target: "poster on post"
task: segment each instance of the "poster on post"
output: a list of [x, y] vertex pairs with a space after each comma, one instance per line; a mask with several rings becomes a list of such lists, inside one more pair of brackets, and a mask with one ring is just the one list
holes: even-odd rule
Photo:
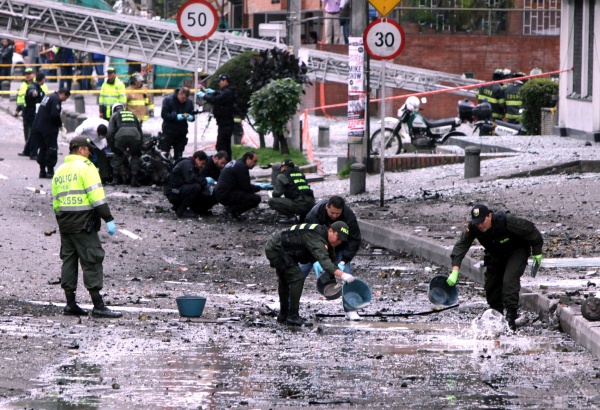
[[362, 37], [349, 37], [348, 89], [348, 114], [347, 118], [348, 128], [348, 144], [362, 144], [364, 140], [366, 113], [366, 97], [364, 83], [364, 66], [365, 50]]

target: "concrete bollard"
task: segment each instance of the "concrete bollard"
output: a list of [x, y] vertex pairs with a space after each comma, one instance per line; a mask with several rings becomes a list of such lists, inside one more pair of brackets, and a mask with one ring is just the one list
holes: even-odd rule
[[74, 112], [70, 112], [68, 113], [67, 114], [67, 122], [66, 126], [67, 132], [72, 132], [76, 129], [77, 125], [77, 118], [78, 114]]
[[272, 163], [271, 166], [272, 171], [271, 176], [271, 183], [274, 187], [276, 182], [277, 177], [281, 172], [281, 163], [279, 162], [277, 163]]
[[79, 91], [81, 90], [81, 86], [79, 82], [75, 81], [73, 82], [72, 82], [70, 90], [73, 91]]
[[[6, 80], [3, 80], [1, 84], [1, 90], [4, 92], [6, 92], [10, 91], [11, 82]], [[3, 92], [2, 97], [3, 98], [9, 99], [10, 95], [11, 94], [6, 93], [5, 95]]]
[[480, 160], [481, 148], [477, 146], [469, 146], [465, 148], [464, 173], [464, 179], [479, 177], [480, 175]]
[[81, 114], [85, 114], [85, 103], [84, 96], [80, 94], [78, 94], [74, 96], [74, 100], [75, 112]]
[[83, 114], [79, 114], [78, 116], [77, 114], [76, 121], [77, 126], [76, 128], [82, 124], [87, 118], [87, 116]]
[[319, 126], [318, 131], [318, 147], [321, 148], [327, 148], [330, 146], [329, 139], [330, 135], [330, 131], [329, 126]]
[[350, 195], [358, 194], [366, 192], [366, 166], [361, 163], [355, 163], [350, 166], [351, 171], [350, 174]]

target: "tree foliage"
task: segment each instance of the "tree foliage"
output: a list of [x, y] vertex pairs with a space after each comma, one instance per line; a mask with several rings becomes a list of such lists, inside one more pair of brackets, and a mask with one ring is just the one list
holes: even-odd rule
[[252, 73], [250, 79], [250, 86], [253, 91], [256, 91], [267, 85], [271, 80], [284, 79], [291, 79], [301, 85], [312, 85], [307, 75], [308, 69], [304, 63], [300, 61], [297, 57], [285, 50], [277, 48], [267, 50], [263, 50], [256, 54], [250, 62]]
[[524, 84], [520, 91], [524, 110], [522, 117], [522, 124], [530, 135], [541, 135], [541, 109], [555, 106], [555, 98], [558, 94], [558, 83], [546, 78], [537, 78], [530, 80]]

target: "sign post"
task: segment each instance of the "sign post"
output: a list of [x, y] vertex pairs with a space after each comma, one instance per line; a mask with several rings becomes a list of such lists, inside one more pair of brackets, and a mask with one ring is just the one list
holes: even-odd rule
[[[205, 0], [190, 0], [183, 5], [179, 10], [177, 16], [177, 24], [181, 33], [188, 39], [196, 42], [195, 47], [195, 52], [196, 68], [194, 71], [194, 94], [193, 98], [194, 108], [196, 107], [196, 93], [198, 89], [198, 56], [199, 44], [198, 42], [210, 37], [216, 30], [218, 22], [218, 17], [216, 9], [209, 3]], [[197, 124], [194, 120], [194, 151], [197, 151]]]
[[386, 60], [393, 59], [400, 54], [404, 47], [405, 43], [405, 35], [403, 30], [397, 22], [384, 18], [379, 18], [368, 25], [364, 33], [363, 38], [364, 44], [368, 54], [373, 58], [378, 60], [382, 60], [381, 74], [382, 78], [381, 97], [381, 126], [380, 135], [381, 139], [380, 152], [380, 206], [384, 207], [384, 177], [385, 155], [385, 148], [387, 141], [385, 133], [385, 120]]

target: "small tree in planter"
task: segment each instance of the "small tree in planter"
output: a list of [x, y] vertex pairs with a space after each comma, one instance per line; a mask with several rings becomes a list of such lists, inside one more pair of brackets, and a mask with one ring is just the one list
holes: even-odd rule
[[524, 110], [522, 117], [522, 124], [527, 131], [528, 135], [540, 135], [541, 131], [541, 108], [552, 107], [554, 104], [553, 97], [558, 94], [558, 83], [546, 78], [535, 78], [526, 82], [520, 91]]
[[265, 134], [272, 132], [275, 140], [279, 141], [280, 151], [283, 154], [289, 154], [289, 149], [285, 135], [287, 128], [287, 124], [290, 119], [297, 111], [298, 106], [301, 101], [301, 96], [304, 91], [303, 86], [290, 78], [283, 78], [285, 79], [273, 80], [252, 94], [250, 98], [250, 113], [254, 120], [254, 125], [260, 133]]

